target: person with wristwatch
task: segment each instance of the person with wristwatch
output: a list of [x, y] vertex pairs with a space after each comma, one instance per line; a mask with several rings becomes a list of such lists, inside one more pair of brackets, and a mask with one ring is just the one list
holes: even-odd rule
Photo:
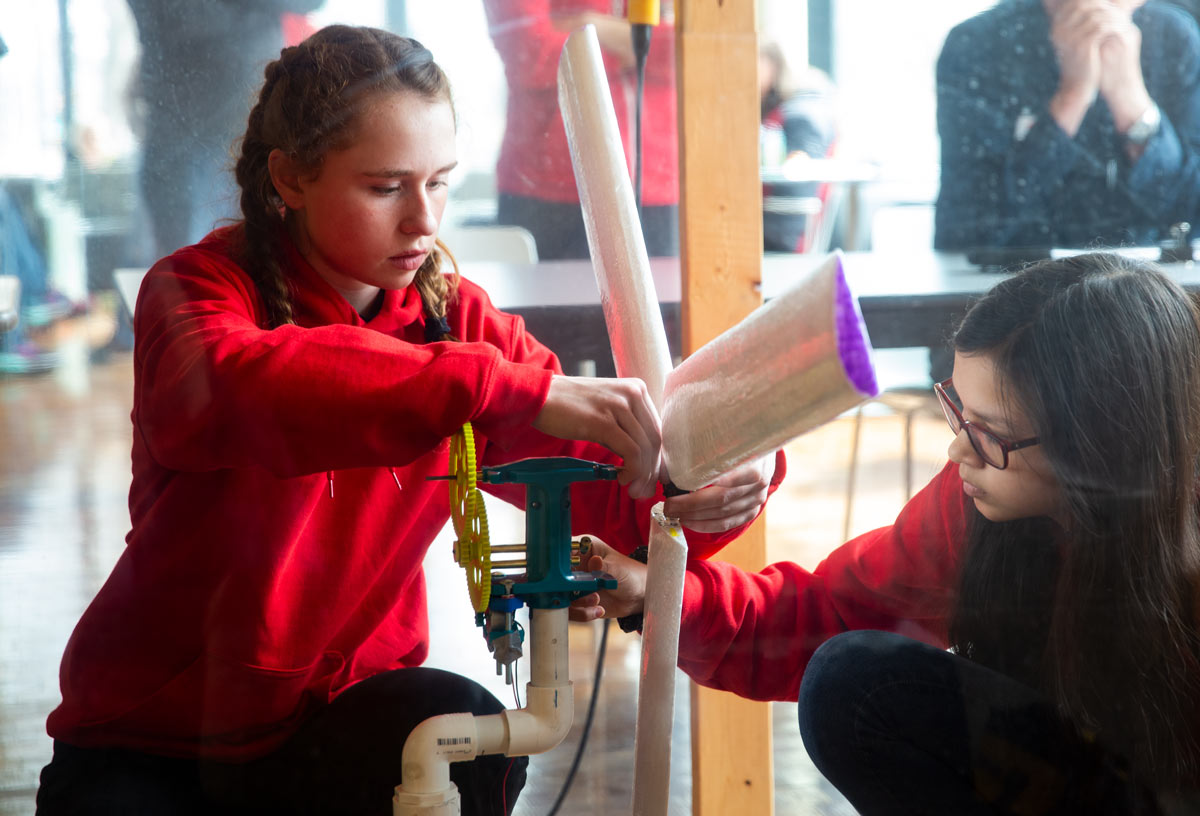
[[1200, 28], [1186, 12], [1158, 0], [1006, 0], [955, 27], [947, 36], [937, 65], [938, 129], [941, 142], [941, 186], [936, 209], [935, 249], [969, 252], [1002, 248], [1038, 249], [1159, 244], [1175, 225], [1200, 219]]

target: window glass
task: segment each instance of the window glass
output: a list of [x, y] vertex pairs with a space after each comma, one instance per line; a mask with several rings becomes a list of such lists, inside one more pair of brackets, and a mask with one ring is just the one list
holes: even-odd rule
[[[588, 249], [557, 105], [556, 66], [565, 32], [586, 21], [597, 25], [624, 150], [633, 162], [637, 86], [621, 0], [179, 0], [12, 0], [0, 23], [0, 274], [20, 279], [19, 325], [0, 335], [0, 397], [24, 375], [62, 375], [67, 393], [86, 393], [89, 358], [132, 347], [128, 301], [139, 275], [159, 258], [239, 214], [231, 154], [267, 62], [306, 33], [331, 23], [379, 26], [421, 39], [446, 72], [456, 95], [458, 157], [442, 232], [469, 274], [503, 258], [515, 264], [586, 264]], [[1179, 78], [1200, 73], [1200, 40], [1191, 17], [1156, 0], [1140, 10], [1147, 52], [1146, 87], [1155, 105], [1126, 118], [1115, 102], [1086, 115], [1076, 140], [1049, 116], [1052, 72], [1032, 73], [1032, 64], [1048, 65], [1047, 39], [1035, 37], [1043, 0], [918, 0], [829, 0], [831, 65], [808, 66], [808, 5], [797, 0], [757, 0], [763, 48], [759, 151], [764, 195], [764, 250], [775, 253], [847, 250], [912, 251], [1044, 250], [1062, 245], [1151, 244], [1171, 238], [1171, 227], [1200, 217], [1200, 118], [1200, 90]], [[678, 1], [664, 0], [646, 64], [642, 166], [643, 224], [651, 257], [669, 263], [678, 252], [678, 169], [673, 28]], [[90, 595], [45, 640], [45, 662], [35, 669], [44, 686], [0, 697], [0, 732], [17, 707], [30, 740], [43, 740], [43, 716], [54, 704], [53, 677], [67, 634]], [[550, 343], [577, 373], [611, 373], [608, 350], [573, 328]], [[119, 535], [97, 552], [71, 553], [86, 566], [80, 582], [94, 591], [121, 550]], [[106, 317], [80, 345], [61, 344], [60, 321], [84, 313]], [[1040, 199], [1032, 187], [1068, 166], [1078, 175], [1062, 198]], [[1007, 7], [1024, 11], [993, 29], [961, 26]], [[11, 474], [0, 500], [38, 495]], [[37, 479], [69, 479], [87, 464], [58, 465]], [[949, 41], [960, 49], [954, 58], [938, 64]], [[37, 618], [41, 609], [25, 608], [22, 620]]]

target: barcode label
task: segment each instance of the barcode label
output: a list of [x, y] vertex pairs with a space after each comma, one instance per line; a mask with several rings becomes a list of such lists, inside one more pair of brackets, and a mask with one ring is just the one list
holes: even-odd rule
[[472, 741], [470, 737], [458, 737], [456, 738], [439, 738], [436, 743], [440, 746], [452, 746], [468, 744], [469, 745]]

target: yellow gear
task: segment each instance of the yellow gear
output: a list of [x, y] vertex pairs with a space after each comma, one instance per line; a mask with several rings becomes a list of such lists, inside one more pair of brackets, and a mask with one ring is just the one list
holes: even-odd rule
[[475, 612], [485, 612], [490, 600], [491, 584], [490, 543], [485, 505], [477, 484], [476, 456], [473, 432], [470, 422], [465, 424], [451, 439], [449, 453], [449, 484], [451, 517], [456, 536], [454, 544], [454, 555], [459, 565], [466, 569], [468, 587]]

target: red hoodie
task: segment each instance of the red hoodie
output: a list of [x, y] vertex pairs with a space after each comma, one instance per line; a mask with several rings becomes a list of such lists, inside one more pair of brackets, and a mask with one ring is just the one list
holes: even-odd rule
[[833, 635], [858, 628], [893, 631], [944, 648], [947, 644], [947, 627], [966, 539], [966, 506], [957, 464], [950, 463], [907, 504], [893, 525], [862, 534], [833, 551], [812, 573], [791, 562], [776, 563], [757, 573], [748, 573], [724, 562], [692, 561], [686, 575], [680, 638], [680, 667], [699, 683], [755, 699], [796, 700], [803, 672], [816, 648]]
[[[558, 98], [557, 73], [561, 51], [569, 32], [557, 30], [551, 16], [595, 12], [620, 16], [625, 4], [611, 0], [484, 0], [492, 41], [504, 64], [507, 81], [506, 127], [496, 167], [497, 185], [499, 192], [562, 203], [578, 203], [579, 197]], [[654, 28], [646, 65], [643, 104], [643, 201], [648, 207], [678, 204], [677, 103], [675, 85], [674, 26], [667, 22]], [[632, 173], [637, 76], [633, 68], [623, 69], [611, 55], [603, 56], [618, 127], [624, 141], [624, 151]]]
[[[615, 456], [599, 446], [553, 439], [528, 427], [544, 403], [551, 376], [561, 371], [554, 355], [525, 332], [521, 318], [496, 311], [483, 291], [465, 279], [447, 317], [453, 334], [465, 341], [424, 344], [424, 312], [413, 288], [386, 292], [381, 312], [367, 322], [285, 242], [282, 260], [293, 280], [295, 324], [263, 331], [264, 309], [254, 285], [234, 259], [241, 230], [226, 227], [154, 265], [142, 285], [135, 317], [133, 474], [128, 545], [68, 642], [60, 673], [63, 702], [48, 718], [49, 735], [78, 746], [119, 746], [169, 755], [244, 760], [275, 749], [312, 712], [354, 683], [381, 671], [420, 664], [427, 654], [428, 628], [422, 559], [449, 516], [447, 485], [425, 478], [447, 472], [447, 437], [471, 420], [484, 466], [532, 456], [563, 455], [613, 463]], [[653, 500], [634, 502], [613, 481], [579, 484], [572, 491], [573, 524], [627, 551], [645, 541]], [[741, 530], [722, 537], [688, 534], [694, 555], [709, 555]], [[488, 491], [523, 507], [521, 486], [501, 486]]]

